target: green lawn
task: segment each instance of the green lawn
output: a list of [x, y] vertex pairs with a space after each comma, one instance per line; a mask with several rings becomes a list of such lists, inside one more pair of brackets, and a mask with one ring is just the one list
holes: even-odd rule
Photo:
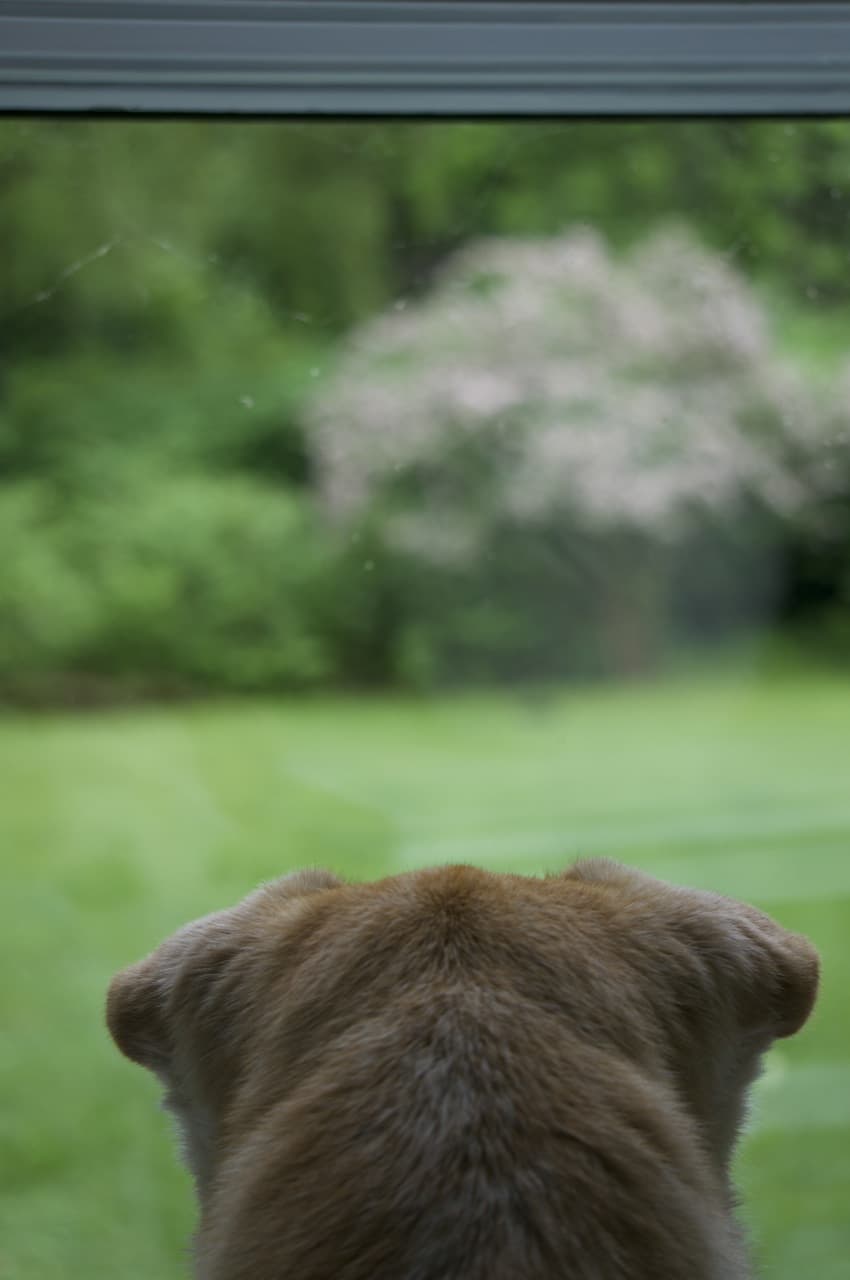
[[771, 1061], [739, 1170], [766, 1275], [778, 1280], [850, 1278], [850, 1001], [850, 681], [816, 674], [766, 678], [742, 672], [638, 687], [573, 691], [534, 704], [505, 697], [461, 697], [439, 701], [338, 701], [200, 707], [44, 718], [9, 717], [0, 726], [0, 960], [0, 1277], [7, 1280], [168, 1280], [186, 1275], [185, 1248], [194, 1215], [188, 1180], [176, 1163], [154, 1083], [114, 1052], [102, 1026], [102, 1000], [109, 976], [188, 918], [235, 900], [260, 880], [310, 862], [361, 878], [435, 861], [460, 860], [529, 871], [551, 870], [579, 852], [608, 852], [673, 879], [748, 897], [817, 940], [826, 966], [820, 1011], [798, 1041], [783, 1045]]

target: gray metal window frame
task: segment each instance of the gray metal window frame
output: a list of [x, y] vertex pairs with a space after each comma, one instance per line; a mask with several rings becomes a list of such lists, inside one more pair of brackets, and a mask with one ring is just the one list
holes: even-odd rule
[[639, 0], [587, 3], [463, 0], [172, 0], [0, 0], [0, 111], [13, 112], [298, 116], [422, 116], [838, 115], [850, 113], [850, 3], [742, 3], [643, 3]]

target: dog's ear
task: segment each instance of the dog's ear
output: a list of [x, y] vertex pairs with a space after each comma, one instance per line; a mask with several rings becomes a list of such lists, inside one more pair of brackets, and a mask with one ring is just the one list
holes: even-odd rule
[[807, 1021], [816, 1000], [819, 978], [819, 957], [812, 943], [803, 936], [790, 932], [762, 912], [746, 904], [710, 892], [679, 888], [605, 858], [579, 862], [566, 873], [567, 878], [596, 886], [612, 906], [612, 922], [656, 956], [656, 978], [678, 988], [678, 1006], [684, 1015], [690, 1010], [708, 1018], [721, 1009], [731, 1013], [740, 1031], [764, 1043], [797, 1033]]
[[174, 1027], [201, 1025], [206, 1039], [216, 1034], [217, 1013], [225, 1017], [235, 1007], [236, 997], [229, 989], [228, 971], [235, 956], [250, 948], [253, 936], [273, 927], [286, 902], [338, 886], [341, 882], [329, 872], [310, 869], [287, 875], [255, 891], [237, 907], [208, 915], [183, 927], [145, 959], [121, 971], [109, 985], [106, 1009], [107, 1026], [119, 1050], [132, 1060], [162, 1076], [167, 1074], [175, 1050]]
[[172, 1031], [174, 1003], [197, 976], [200, 980], [211, 974], [225, 955], [224, 944], [227, 934], [225, 923], [226, 911], [191, 923], [170, 938], [146, 958], [117, 973], [109, 986], [106, 1005], [106, 1021], [111, 1036], [122, 1053], [133, 1061], [160, 1075], [165, 1074], [174, 1052]]
[[[734, 1026], [749, 1044], [766, 1048], [776, 1039], [797, 1034], [812, 1013], [819, 985], [819, 955], [807, 937], [789, 931], [763, 912], [745, 903], [710, 892], [659, 885], [666, 918], [666, 945], [683, 959], [682, 943], [690, 962], [679, 965], [680, 1007], [702, 1017], [710, 1025], [718, 1014], [724, 1024]], [[665, 934], [659, 930], [659, 946], [664, 950]]]
[[116, 1045], [126, 1057], [154, 1071], [163, 1069], [170, 1057], [167, 1028], [165, 1024], [164, 1003], [156, 969], [156, 956], [147, 959], [120, 972], [110, 983], [107, 997], [106, 1014], [107, 1026]]
[[742, 1028], [767, 1041], [797, 1034], [813, 1011], [819, 984], [819, 956], [812, 943], [804, 936], [788, 931], [770, 917], [750, 906], [707, 893], [695, 900], [695, 913], [706, 912], [707, 922], [694, 926], [698, 944], [705, 947], [721, 982], [727, 985], [732, 993]]

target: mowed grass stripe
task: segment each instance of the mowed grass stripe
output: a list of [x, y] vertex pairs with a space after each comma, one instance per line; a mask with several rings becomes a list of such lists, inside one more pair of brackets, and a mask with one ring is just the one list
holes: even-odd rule
[[747, 1126], [749, 1132], [759, 1134], [777, 1130], [794, 1131], [848, 1129], [846, 1141], [850, 1142], [850, 1060], [836, 1063], [807, 1063], [793, 1066], [782, 1049], [775, 1049], [769, 1058], [767, 1069], [753, 1091], [752, 1109]]
[[[303, 718], [279, 726], [279, 773], [345, 801], [369, 807], [395, 828], [403, 865], [417, 864], [422, 856], [443, 858], [442, 841], [527, 837], [535, 842], [530, 852], [562, 851], [565, 831], [587, 846], [702, 840], [729, 841], [744, 835], [845, 827], [850, 821], [847, 757], [850, 738], [850, 683], [824, 677], [748, 684], [739, 678], [567, 692], [535, 710], [508, 698], [466, 698], [421, 704], [345, 706], [335, 723], [322, 711], [315, 723]], [[502, 854], [490, 843], [482, 855]], [[403, 739], [404, 749], [386, 748]]]
[[[800, 839], [807, 839], [815, 845], [825, 845], [822, 874], [801, 884], [799, 876], [789, 879], [787, 892], [796, 897], [798, 883], [807, 893], [818, 884], [828, 892], [850, 893], [850, 859], [835, 858], [835, 849], [850, 851], [850, 808], [828, 813], [773, 810], [739, 819], [735, 814], [696, 816], [692, 821], [653, 824], [644, 822], [620, 826], [578, 827], [567, 819], [556, 829], [483, 831], [478, 835], [402, 842], [395, 855], [400, 870], [436, 862], [463, 862], [499, 867], [519, 861], [540, 861], [597, 854], [615, 856], [633, 854], [643, 862], [649, 855], [656, 863], [675, 866], [680, 859], [675, 854], [665, 855], [664, 850], [682, 849], [691, 873], [700, 876], [703, 868], [711, 875], [725, 865], [734, 866], [750, 858], [759, 871], [769, 871], [772, 882], [783, 868], [782, 856], [792, 874]], [[769, 845], [761, 846], [770, 837], [775, 837]], [[779, 860], [769, 869], [774, 856]], [[792, 848], [783, 848], [792, 839]]]

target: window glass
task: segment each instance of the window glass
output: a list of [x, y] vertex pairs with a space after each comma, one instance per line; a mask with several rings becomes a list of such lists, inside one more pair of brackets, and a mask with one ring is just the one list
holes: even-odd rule
[[748, 898], [818, 943], [826, 977], [818, 1012], [804, 1035], [772, 1053], [737, 1169], [759, 1257], [773, 1280], [845, 1277], [850, 1243], [850, 1054], [840, 975], [850, 967], [850, 259], [850, 123], [827, 121], [596, 123], [247, 123], [0, 121], [0, 235], [5, 261], [0, 307], [0, 918], [2, 933], [0, 1273], [24, 1277], [180, 1277], [193, 1210], [188, 1179], [174, 1164], [166, 1122], [151, 1123], [155, 1084], [129, 1074], [101, 1029], [106, 979], [187, 919], [236, 900], [259, 881], [309, 863], [362, 879], [447, 860], [536, 873], [602, 852], [672, 880]]

